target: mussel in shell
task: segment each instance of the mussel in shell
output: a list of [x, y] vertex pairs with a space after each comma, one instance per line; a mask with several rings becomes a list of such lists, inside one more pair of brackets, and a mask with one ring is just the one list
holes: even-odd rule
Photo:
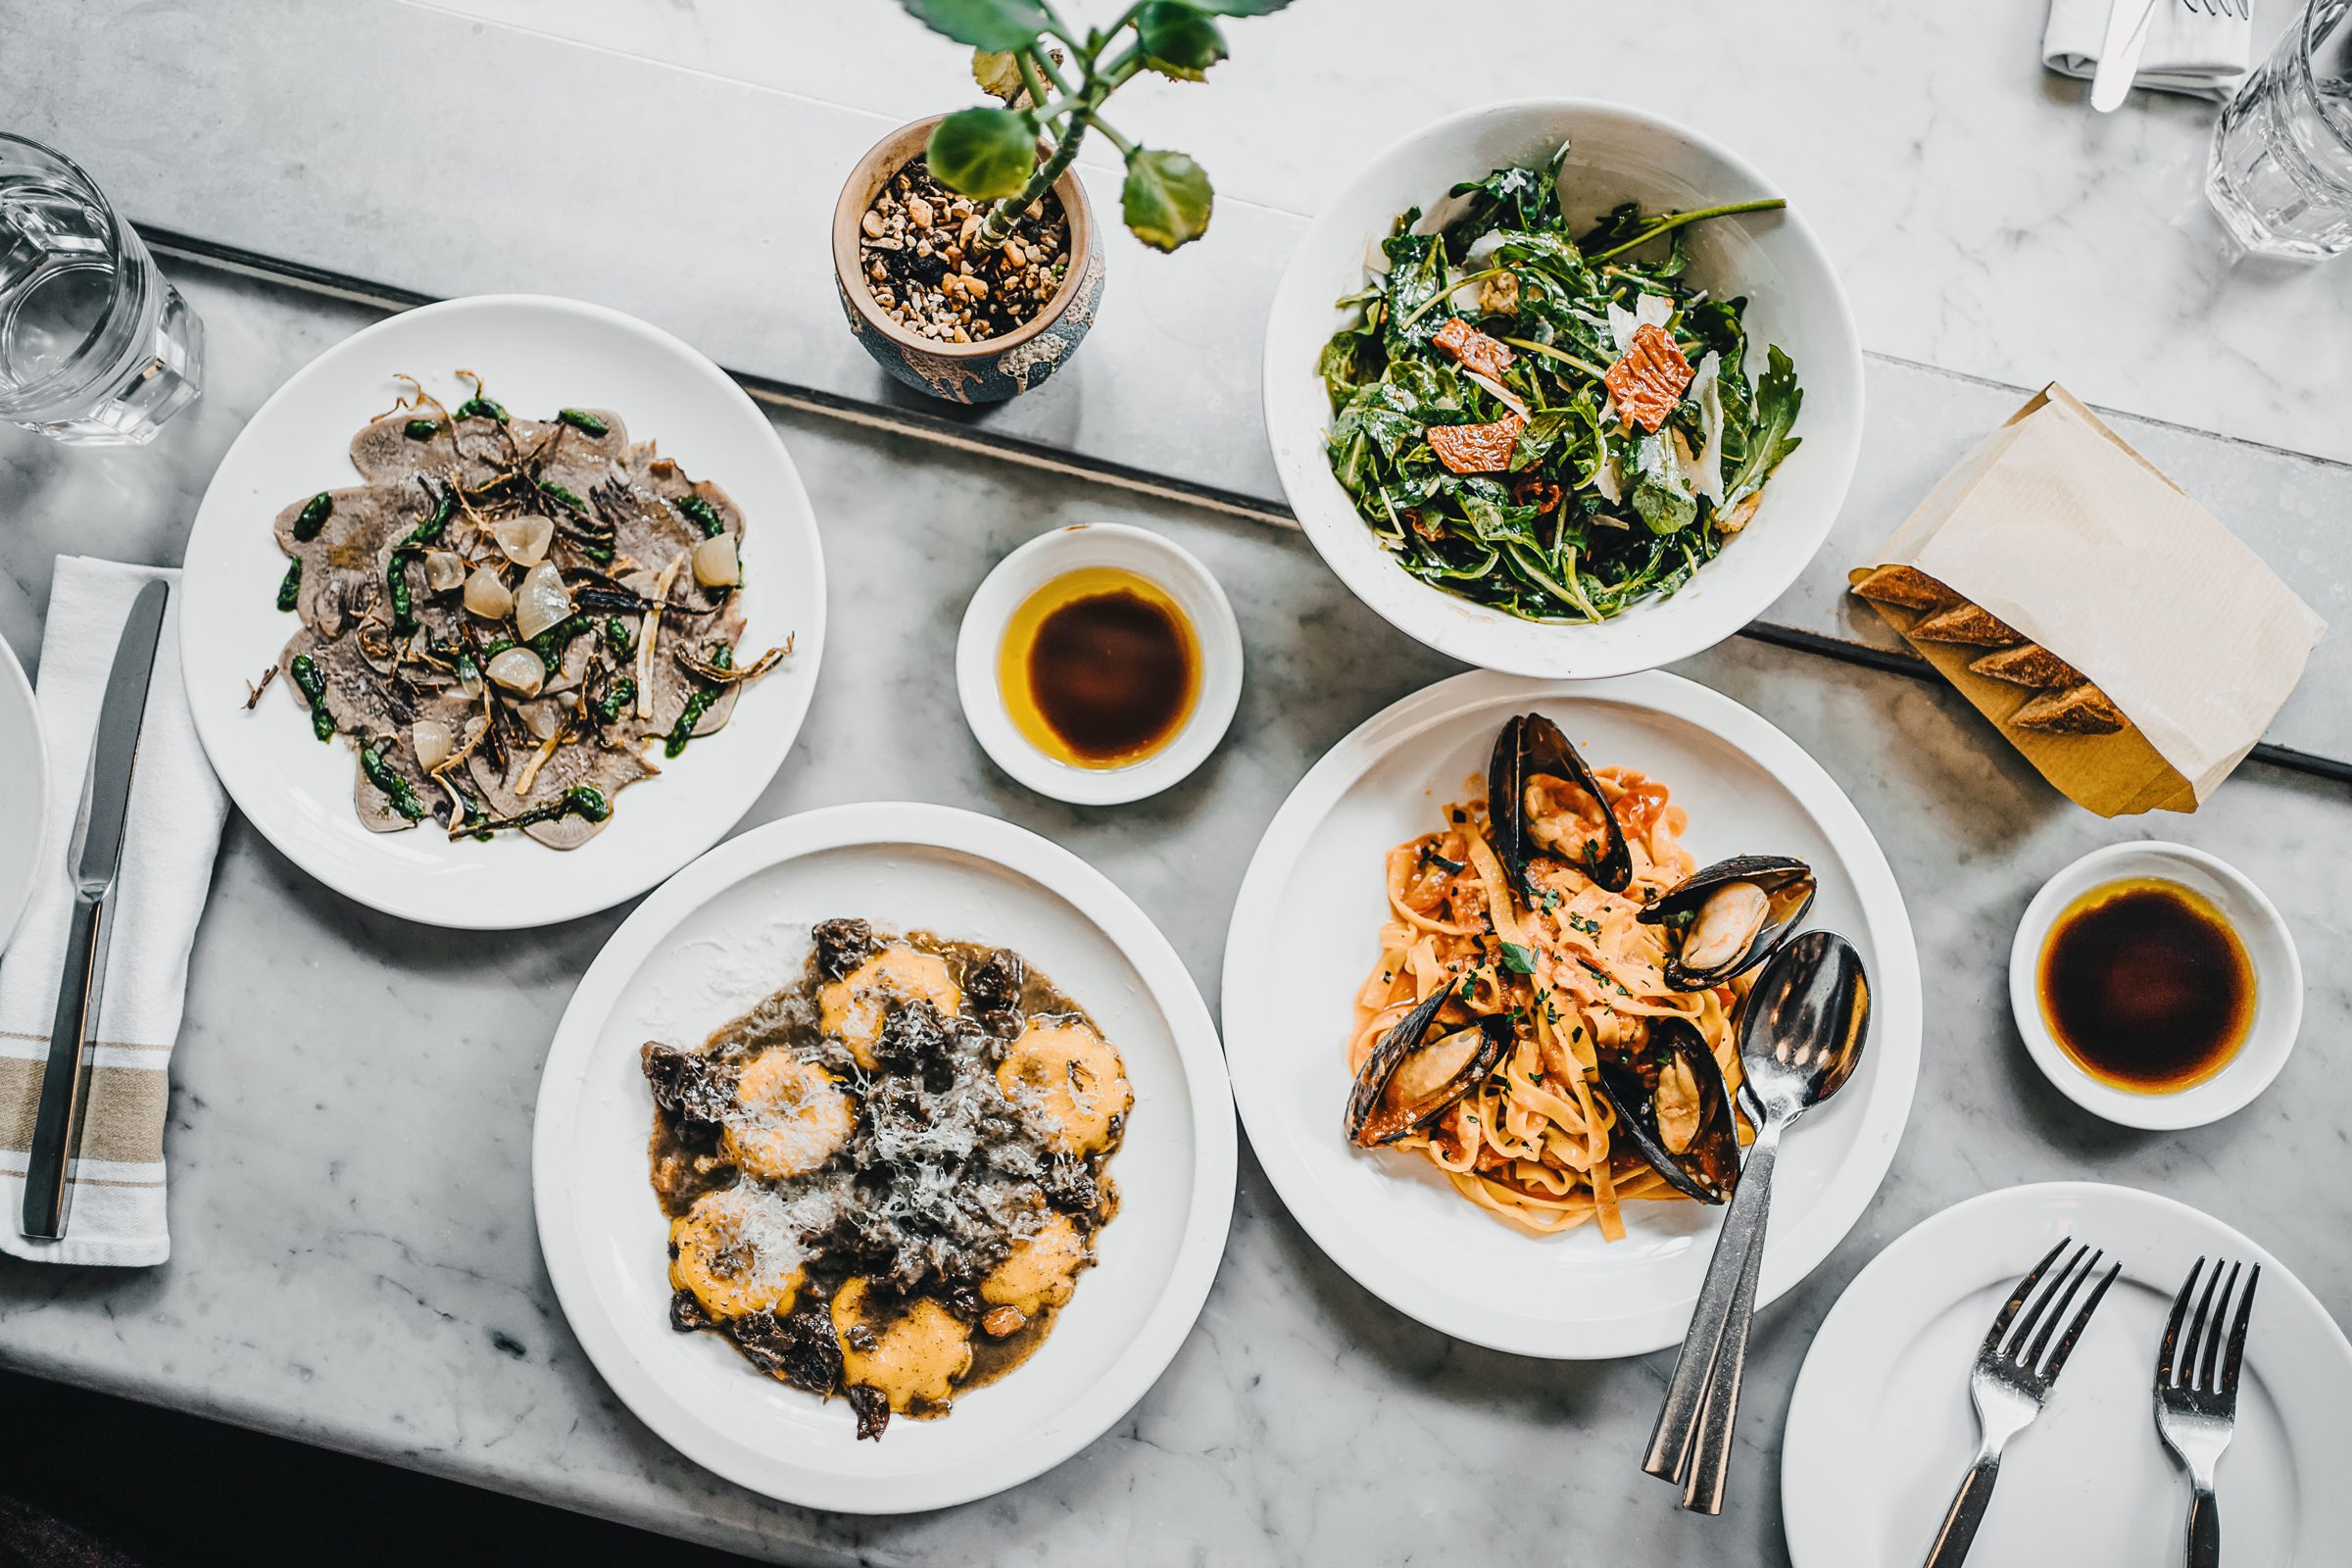
[[1494, 1070], [1510, 1038], [1503, 1020], [1488, 1016], [1431, 1040], [1427, 1039], [1459, 981], [1447, 980], [1380, 1039], [1356, 1077], [1346, 1110], [1345, 1131], [1349, 1141], [1364, 1149], [1384, 1146], [1422, 1129], [1476, 1089]]
[[1697, 1028], [1679, 1015], [1650, 1018], [1645, 1043], [1639, 1048], [1601, 1052], [1597, 1059], [1597, 1087], [1616, 1112], [1616, 1132], [1675, 1189], [1702, 1202], [1723, 1203], [1735, 1190], [1740, 1171], [1740, 1151], [1732, 1102], [1720, 1066]]
[[1639, 914], [1642, 922], [1664, 925], [1676, 935], [1676, 950], [1662, 969], [1667, 986], [1680, 991], [1708, 990], [1761, 963], [1791, 935], [1814, 900], [1817, 879], [1805, 861], [1784, 857], [1742, 856], [1720, 861], [1696, 871]]
[[1489, 769], [1489, 808], [1496, 854], [1521, 901], [1534, 903], [1527, 875], [1528, 862], [1538, 854], [1549, 853], [1577, 866], [1607, 892], [1624, 892], [1633, 881], [1632, 858], [1625, 836], [1591, 767], [1555, 723], [1537, 712], [1511, 717], [1497, 737]]

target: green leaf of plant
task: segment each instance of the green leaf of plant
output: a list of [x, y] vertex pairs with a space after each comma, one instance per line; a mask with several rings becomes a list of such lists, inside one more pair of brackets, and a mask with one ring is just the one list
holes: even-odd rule
[[1167, 253], [1204, 234], [1212, 214], [1213, 192], [1207, 174], [1189, 156], [1175, 152], [1139, 149], [1128, 159], [1127, 175], [1122, 190], [1122, 216], [1129, 228], [1145, 243]]
[[1220, 15], [1249, 17], [1267, 15], [1287, 7], [1292, 0], [1188, 0], [1199, 10]]
[[932, 131], [926, 154], [931, 172], [950, 188], [974, 199], [987, 200], [1013, 195], [1022, 189], [1036, 168], [1036, 127], [1028, 114], [992, 108], [962, 110], [944, 118]]
[[1534, 973], [1533, 956], [1529, 949], [1518, 944], [1503, 941], [1500, 945], [1504, 966], [1511, 971], [1523, 975], [1530, 975]]
[[1148, 67], [1177, 79], [1201, 80], [1209, 67], [1229, 56], [1222, 33], [1213, 21], [1186, 0], [1148, 0], [1137, 9], [1135, 24]]
[[939, 34], [980, 50], [1007, 51], [1026, 46], [1049, 27], [1051, 19], [1045, 7], [1034, 0], [901, 0], [907, 12]]

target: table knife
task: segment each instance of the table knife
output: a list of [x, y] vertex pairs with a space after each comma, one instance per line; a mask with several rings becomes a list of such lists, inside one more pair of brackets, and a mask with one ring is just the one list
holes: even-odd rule
[[2112, 113], [2129, 96], [2148, 35], [2157, 0], [2113, 0], [2092, 82], [2090, 101], [2095, 112]]
[[106, 686], [68, 859], [75, 891], [64, 968], [26, 1172], [21, 1232], [29, 1239], [57, 1240], [65, 1233], [70, 1164], [78, 1151], [85, 1114], [90, 1037], [100, 1009], [111, 927], [109, 901], [120, 869], [132, 779], [152, 670], [168, 599], [168, 584], [160, 579], [148, 583], [136, 597], [125, 621]]

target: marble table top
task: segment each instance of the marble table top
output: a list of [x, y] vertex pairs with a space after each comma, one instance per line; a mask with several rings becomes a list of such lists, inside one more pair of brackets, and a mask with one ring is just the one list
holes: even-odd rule
[[[1912, 1123], [1885, 1186], [1845, 1244], [1759, 1321], [1730, 1506], [1718, 1521], [1681, 1515], [1637, 1467], [1670, 1357], [1587, 1365], [1529, 1361], [1457, 1345], [1391, 1311], [1329, 1263], [1287, 1215], [1245, 1149], [1232, 1242], [1201, 1320], [1164, 1378], [1111, 1432], [1055, 1471], [993, 1499], [931, 1515], [866, 1521], [770, 1504], [686, 1463], [617, 1405], [569, 1336], [538, 1257], [528, 1189], [531, 1109], [545, 1048], [574, 981], [624, 911], [515, 935], [447, 933], [371, 914], [313, 883], [232, 816], [194, 956], [167, 1138], [174, 1257], [152, 1271], [69, 1270], [0, 1260], [0, 1363], [524, 1494], [784, 1562], [910, 1564], [1287, 1563], [1432, 1558], [1473, 1538], [1488, 1561], [1632, 1563], [1782, 1563], [1779, 1432], [1797, 1365], [1838, 1290], [1889, 1239], [1936, 1210], [1995, 1186], [2053, 1178], [2104, 1178], [2171, 1194], [2236, 1225], [2294, 1267], [2325, 1303], [2352, 1302], [2352, 1190], [2340, 1178], [2352, 1091], [2330, 1049], [2352, 1024], [2352, 922], [2330, 875], [2352, 836], [2341, 787], [2250, 763], [2196, 815], [2104, 823], [2060, 801], [1947, 690], [1738, 638], [1679, 668], [1755, 709], [1817, 756], [1878, 832], [1912, 910], [1933, 1018]], [[1161, 925], [1213, 1004], [1227, 910], [1263, 824], [1302, 770], [1354, 723], [1453, 668], [1362, 611], [1296, 535], [828, 418], [777, 414], [824, 526], [835, 638], [804, 737], [747, 822], [882, 793], [987, 810], [1050, 835], [1099, 864]], [[2086, 1117], [2038, 1077], [2009, 1022], [2003, 969], [2013, 926], [2041, 878], [2095, 845], [2161, 833], [2236, 862], [2279, 903], [2307, 966], [2306, 1043], [2272, 1090], [2230, 1122], [2182, 1134], [2137, 1135]], [[1232, 739], [1189, 783], [1140, 806], [1088, 811], [1043, 801], [994, 771], [959, 721], [949, 671], [959, 608], [992, 564], [1035, 531], [1092, 517], [1161, 528], [1203, 557], [1235, 600], [1250, 665]], [[60, 550], [173, 563], [204, 482], [250, 412], [294, 369], [372, 313], [197, 268], [177, 273], [209, 330], [207, 395], [145, 451], [73, 453], [0, 427], [0, 580], [39, 608]]]
[[[529, 288], [609, 302], [676, 331], [727, 367], [805, 406], [860, 408], [906, 429], [1281, 516], [1258, 409], [1261, 321], [1306, 216], [1376, 148], [1446, 112], [1516, 95], [1592, 95], [1681, 118], [1743, 152], [1806, 211], [1841, 267], [1869, 353], [1870, 422], [1856, 487], [1830, 545], [1763, 621], [1796, 639], [1883, 655], [1900, 645], [1843, 595], [1843, 570], [1882, 541], [1950, 462], [2048, 378], [2113, 411], [2121, 430], [2343, 626], [2352, 614], [2352, 542], [2328, 521], [2352, 504], [2352, 427], [2322, 390], [2352, 379], [2352, 299], [2337, 270], [2279, 268], [2235, 257], [2199, 195], [2212, 105], [2143, 93], [2113, 117], [2087, 113], [2083, 86], [2041, 70], [2039, 1], [1804, 12], [1694, 0], [1662, 24], [1647, 7], [1552, 7], [1462, 0], [1435, 26], [1416, 0], [1302, 0], [1275, 17], [1232, 23], [1233, 56], [1205, 86], [1146, 79], [1121, 93], [1118, 122], [1151, 144], [1186, 148], [1212, 170], [1220, 192], [1212, 237], [1172, 257], [1153, 256], [1110, 223], [1110, 289], [1086, 352], [1040, 392], [983, 412], [931, 404], [888, 381], [839, 325], [823, 223], [844, 171], [896, 122], [971, 98], [963, 51], [928, 34], [888, 0], [798, 8], [761, 0], [582, 3], [233, 0], [196, 10], [113, 0], [43, 9], [22, 5], [21, 47], [0, 52], [0, 93], [21, 128], [74, 150], [137, 221], [216, 255], [227, 250], [403, 299]], [[2352, 771], [2352, 708], [2316, 697], [2352, 678], [2352, 638], [2330, 637], [2268, 741]], [[430, 149], [484, 126], [513, 138], [515, 162], [446, 161]], [[1100, 144], [1079, 159], [1100, 212], [1116, 211], [1118, 171]], [[2266, 45], [2290, 5], [2262, 0], [2253, 32]], [[1642, 72], [1671, 31], [1672, 73]], [[338, 92], [355, 79], [400, 82], [398, 92]], [[1110, 0], [1077, 0], [1072, 15], [1107, 20]]]

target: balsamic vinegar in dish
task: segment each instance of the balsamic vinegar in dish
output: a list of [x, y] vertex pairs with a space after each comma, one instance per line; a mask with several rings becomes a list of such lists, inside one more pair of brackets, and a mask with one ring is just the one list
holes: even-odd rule
[[2055, 920], [2041, 950], [2037, 986], [2044, 1020], [2063, 1052], [2094, 1079], [2123, 1090], [2150, 1094], [2174, 1092], [2206, 1081], [2228, 1064], [2245, 1039], [2256, 1007], [2256, 977], [2242, 942], [2224, 914], [2204, 896], [2176, 881], [2135, 876], [2102, 885], [2074, 900]]
[[474, 394], [452, 412], [405, 376], [413, 391], [355, 436], [349, 453], [364, 484], [292, 501], [275, 517], [275, 540], [290, 559], [275, 604], [301, 619], [278, 666], [319, 742], [348, 737], [356, 751], [355, 809], [372, 832], [402, 831], [429, 818], [455, 841], [515, 830], [557, 849], [574, 848], [602, 830], [617, 795], [726, 723], [740, 690], [790, 654], [790, 642], [753, 658], [738, 648], [744, 630], [741, 511], [715, 483], [694, 480], [649, 442], [631, 443], [614, 412], [566, 408], [545, 421], [511, 415], [473, 379]]
[[855, 918], [818, 923], [802, 975], [694, 1047], [647, 1042], [641, 1061], [653, 1093], [652, 1184], [670, 1221], [671, 1326], [725, 1336], [756, 1369], [819, 1396], [845, 1396], [860, 1438], [880, 1439], [892, 1415], [942, 1417], [957, 1395], [1007, 1374], [1040, 1347], [1118, 1206], [1107, 1164], [1120, 1146], [1133, 1097], [1119, 1053], [1079, 1005], [1013, 953], [914, 932], [889, 936]]
[[1156, 584], [1135, 572], [1113, 567], [1088, 567], [1066, 573], [1040, 587], [1016, 610], [1007, 626], [1000, 656], [999, 682], [1015, 727], [1039, 750], [1062, 762], [1095, 770], [1128, 765], [1159, 752], [1180, 732], [1199, 702], [1201, 663], [1198, 635], [1178, 604]]

